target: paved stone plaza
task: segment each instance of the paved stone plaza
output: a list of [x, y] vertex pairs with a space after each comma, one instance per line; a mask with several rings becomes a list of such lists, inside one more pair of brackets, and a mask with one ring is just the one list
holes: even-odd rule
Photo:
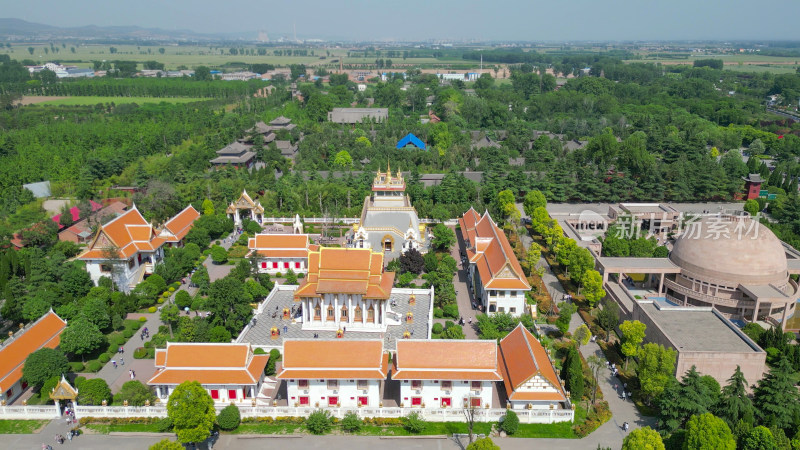
[[[290, 290], [283, 286], [271, 293], [260, 307], [255, 319], [255, 325], [251, 323], [238, 338], [236, 342], [248, 342], [257, 347], [282, 347], [284, 338], [311, 339], [317, 335], [319, 339], [336, 339], [336, 331], [328, 330], [323, 331], [303, 330], [301, 320], [300, 303], [293, 300], [294, 289]], [[387, 332], [371, 332], [346, 330], [342, 338], [351, 340], [383, 338], [385, 349], [393, 351], [396, 347], [396, 340], [403, 338], [404, 332], [408, 331], [415, 340], [429, 338], [431, 306], [432, 299], [429, 290], [414, 290], [416, 298], [413, 305], [409, 304], [410, 290], [400, 290], [394, 289], [387, 303]], [[285, 308], [294, 309], [293, 319], [284, 319], [282, 313]], [[277, 336], [271, 336], [271, 330], [274, 326], [281, 333]], [[405, 319], [410, 311], [413, 315], [413, 320], [409, 322]], [[342, 324], [346, 329], [346, 324]]]

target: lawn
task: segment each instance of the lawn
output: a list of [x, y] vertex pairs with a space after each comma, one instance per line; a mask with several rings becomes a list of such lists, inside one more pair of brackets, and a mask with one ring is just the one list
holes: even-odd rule
[[133, 424], [89, 424], [83, 425], [84, 428], [98, 434], [108, 434], [112, 432], [160, 432], [159, 428], [159, 424], [155, 423], [135, 423]]
[[270, 423], [242, 423], [235, 431], [226, 432], [230, 434], [294, 434], [306, 432], [304, 426], [300, 424]]
[[73, 97], [66, 97], [47, 101], [36, 104], [43, 105], [72, 106], [104, 104], [112, 103], [117, 104], [124, 104], [135, 103], [139, 104], [148, 103], [159, 103], [163, 102], [170, 103], [189, 103], [210, 100], [207, 98], [167, 98], [145, 97], [115, 97], [93, 96], [75, 96]]
[[47, 424], [50, 420], [0, 420], [0, 435], [5, 434], [31, 434], [39, 430]]

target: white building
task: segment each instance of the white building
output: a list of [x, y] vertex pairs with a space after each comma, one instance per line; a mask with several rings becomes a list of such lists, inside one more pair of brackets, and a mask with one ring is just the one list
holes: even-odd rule
[[384, 260], [383, 254], [373, 252], [369, 249], [333, 248], [322, 247], [317, 251], [308, 251], [308, 274], [294, 294], [295, 301], [300, 303], [302, 311], [301, 321], [304, 330], [335, 331], [347, 329], [355, 331], [386, 332], [388, 323], [387, 313], [390, 306], [388, 300], [390, 296], [395, 274], [391, 272], [384, 272], [383, 264]]
[[250, 251], [247, 255], [248, 258], [254, 256], [257, 260], [259, 272], [273, 274], [284, 273], [290, 269], [296, 273], [306, 273], [308, 269], [308, 256], [310, 251], [319, 251], [319, 245], [311, 245], [307, 234], [256, 234], [253, 238], [249, 238], [248, 245]]
[[214, 401], [221, 403], [240, 402], [257, 397], [264, 377], [264, 370], [269, 358], [269, 354], [254, 354], [249, 343], [184, 343], [168, 342], [166, 349], [156, 349], [155, 360], [156, 372], [146, 384], [155, 388], [156, 394], [162, 401], [167, 399], [177, 386], [186, 381], [197, 381], [207, 390]]
[[500, 312], [518, 316], [526, 311], [526, 294], [531, 288], [509, 242], [504, 233], [495, 223], [486, 211], [482, 218], [474, 209], [470, 208], [459, 221], [460, 228], [466, 249], [466, 256], [469, 261], [469, 274], [468, 281], [475, 296], [480, 302], [484, 310], [490, 314]]
[[154, 273], [155, 265], [161, 262], [164, 257], [163, 246], [166, 241], [144, 218], [134, 204], [131, 209], [100, 227], [94, 239], [90, 242], [86, 251], [77, 258], [86, 262], [86, 268], [93, 282], [97, 285], [101, 277], [110, 277], [122, 291], [128, 292], [143, 280], [144, 276]]
[[247, 193], [244, 189], [239, 199], [235, 202], [233, 202], [226, 208], [226, 213], [234, 222], [236, 226], [241, 226], [243, 219], [256, 220], [260, 225], [263, 221], [264, 209], [258, 200], [254, 201]]
[[285, 340], [283, 348], [282, 370], [277, 378], [286, 381], [288, 406], [311, 407], [359, 407], [363, 406], [376, 407], [381, 406], [380, 388], [382, 382], [386, 379], [388, 367], [388, 354], [383, 351], [383, 339], [369, 340], [314, 340]]
[[400, 382], [400, 395], [399, 404], [404, 407], [435, 408], [461, 408], [468, 405], [477, 408], [491, 408], [495, 383], [502, 380], [498, 363], [497, 343], [493, 340], [399, 340], [397, 344], [397, 352], [393, 360], [392, 379]]
[[521, 323], [499, 342], [500, 359], [500, 367], [509, 403], [512, 409], [566, 409], [570, 407], [567, 394], [561, 384], [551, 360], [543, 346]]

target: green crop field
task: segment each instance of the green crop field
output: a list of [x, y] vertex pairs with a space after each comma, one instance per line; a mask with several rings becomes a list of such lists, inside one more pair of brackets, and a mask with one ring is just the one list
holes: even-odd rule
[[[76, 96], [72, 97], [49, 98], [45, 101], [41, 102], [27, 102], [30, 104], [68, 106], [106, 104], [110, 103], [119, 104], [124, 104], [135, 103], [139, 104], [148, 103], [159, 103], [163, 102], [170, 103], [186, 103], [210, 100], [207, 98], [167, 98], [145, 97], [115, 97], [93, 96]], [[34, 97], [26, 97], [26, 99], [37, 99]]]
[[678, 58], [665, 58], [658, 55], [651, 55], [643, 53], [642, 55], [643, 59], [626, 60], [625, 63], [659, 63], [667, 65], [673, 65], [678, 64], [691, 65], [695, 60], [704, 59], [722, 59], [725, 70], [731, 70], [745, 72], [794, 73], [800, 65], [800, 58], [775, 56], [768, 56], [749, 53], [747, 54], [723, 54], [717, 55], [701, 54], [699, 55], [693, 54], [684, 59]]

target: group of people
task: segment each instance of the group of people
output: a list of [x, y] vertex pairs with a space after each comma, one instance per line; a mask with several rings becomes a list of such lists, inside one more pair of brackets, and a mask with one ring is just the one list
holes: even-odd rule
[[149, 338], [149, 331], [147, 327], [144, 327], [141, 332], [140, 336], [141, 340], [145, 341], [145, 338]]
[[129, 370], [130, 379], [133, 380], [135, 379], [136, 375], [135, 376], [135, 371], [131, 369], [132, 370]]

